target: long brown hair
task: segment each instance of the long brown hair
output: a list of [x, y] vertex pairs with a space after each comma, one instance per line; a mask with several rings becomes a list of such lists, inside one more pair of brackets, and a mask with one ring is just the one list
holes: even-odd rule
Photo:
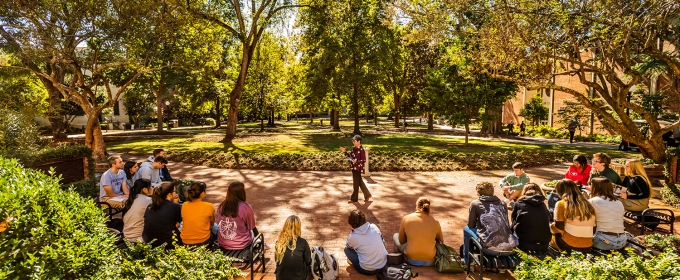
[[543, 196], [545, 196], [544, 192], [543, 191], [537, 184], [533, 183], [528, 183], [524, 185], [521, 195], [518, 199], [518, 201], [523, 199], [525, 197], [530, 196], [534, 196], [539, 194]]
[[207, 187], [205, 183], [199, 181], [195, 181], [186, 191], [187, 192], [186, 197], [189, 202], [193, 201], [199, 198], [203, 192], [205, 192]]
[[151, 211], [155, 211], [159, 209], [163, 203], [167, 200], [167, 196], [175, 191], [176, 187], [180, 184], [180, 180], [175, 180], [169, 184], [162, 184], [161, 186], [154, 188], [152, 196], [152, 202], [149, 207]]
[[604, 177], [597, 177], [592, 179], [591, 184], [592, 196], [603, 196], [607, 199], [611, 201], [616, 201], [617, 199], [613, 191], [613, 184], [608, 178]]
[[565, 203], [565, 215], [566, 219], [573, 220], [578, 217], [579, 221], [587, 220], [595, 216], [595, 208], [583, 195], [575, 182], [569, 179], [561, 179], [556, 186], [556, 190], [558, 194]]
[[244, 183], [236, 181], [229, 184], [228, 189], [225, 200], [220, 204], [221, 215], [227, 217], [237, 217], [238, 215], [239, 202], [246, 202], [246, 196]]

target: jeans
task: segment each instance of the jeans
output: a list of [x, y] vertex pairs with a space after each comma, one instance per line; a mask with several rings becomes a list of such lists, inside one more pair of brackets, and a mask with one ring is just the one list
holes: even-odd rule
[[376, 275], [378, 271], [378, 270], [369, 271], [362, 268], [360, 265], [358, 254], [354, 249], [345, 246], [344, 251], [347, 258], [352, 264], [352, 265], [360, 274], [369, 275]]
[[608, 235], [598, 231], [593, 237], [593, 247], [602, 250], [616, 250], [621, 249], [626, 246], [627, 240], [627, 235], [624, 233], [622, 233], [617, 236]]
[[364, 198], [365, 199], [371, 197], [371, 194], [367, 188], [361, 176], [361, 171], [356, 170], [352, 170], [353, 186], [353, 192], [351, 196], [351, 201], [356, 202], [358, 201], [358, 194], [360, 188], [363, 194]]
[[463, 256], [462, 256], [466, 263], [469, 263], [468, 259], [469, 243], [469, 237], [473, 237], [477, 240], [479, 240], [479, 237], [478, 237], [476, 228], [470, 228], [466, 225], [464, 228], [464, 236], [463, 234], [464, 239]]

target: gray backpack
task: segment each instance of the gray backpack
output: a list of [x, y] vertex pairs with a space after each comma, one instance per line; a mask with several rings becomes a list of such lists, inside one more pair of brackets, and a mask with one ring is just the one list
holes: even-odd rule
[[339, 272], [339, 267], [338, 263], [336, 259], [333, 255], [326, 252], [323, 247], [319, 246], [313, 246], [311, 249], [311, 254], [312, 262], [311, 266], [312, 270], [312, 275], [315, 280], [321, 279], [326, 280], [333, 280], [338, 278]]

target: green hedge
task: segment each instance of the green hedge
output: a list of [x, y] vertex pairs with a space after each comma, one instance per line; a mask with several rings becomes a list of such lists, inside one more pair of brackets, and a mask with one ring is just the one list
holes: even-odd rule
[[[569, 139], [569, 131], [565, 128], [560, 128], [552, 127], [544, 125], [540, 125], [536, 126], [526, 126], [526, 134], [532, 136], [548, 138], [561, 139]], [[595, 142], [612, 143], [619, 144], [621, 141], [621, 137], [617, 135], [618, 136], [614, 136], [599, 134], [589, 134], [581, 135], [577, 132], [575, 136], [575, 141], [586, 142]], [[519, 128], [514, 129], [518, 134]]]
[[[571, 160], [574, 155], [563, 152], [524, 152], [526, 151], [498, 153], [475, 153], [471, 154], [444, 152], [425, 153], [421, 152], [409, 152], [373, 151], [369, 153], [369, 167], [371, 171], [443, 171], [466, 170], [489, 170], [510, 169], [513, 163], [519, 161], [529, 167], [560, 163]], [[242, 169], [262, 169], [312, 171], [316, 170], [333, 171], [349, 170], [349, 163], [341, 152], [313, 153], [267, 154], [254, 153], [250, 154], [217, 152], [213, 153], [200, 151], [182, 151], [167, 154], [170, 160], [219, 168]]]
[[547, 257], [543, 261], [519, 252], [522, 262], [514, 272], [517, 279], [534, 279], [538, 280], [551, 279], [671, 279], [680, 279], [680, 267], [678, 255], [671, 251], [664, 252], [657, 256], [646, 255], [640, 256], [634, 253], [633, 249], [628, 249], [628, 257], [616, 252], [604, 257], [585, 256], [580, 253], [575, 252], [570, 255], [563, 255], [555, 259]]
[[181, 246], [172, 251], [166, 251], [161, 247], [153, 249], [147, 245], [139, 244], [121, 251], [114, 245], [115, 237], [105, 227], [106, 218], [102, 211], [93, 202], [72, 191], [65, 191], [60, 188], [57, 178], [51, 177], [41, 172], [24, 168], [16, 160], [0, 157], [0, 279], [228, 279], [236, 275], [241, 275], [241, 271], [231, 266], [231, 259], [218, 252], [213, 253], [202, 248], [188, 249]]
[[106, 219], [101, 210], [88, 200], [73, 192], [65, 192], [61, 190], [57, 179], [46, 175], [41, 172], [24, 168], [13, 159], [0, 158], [0, 219], [7, 223], [8, 228], [0, 233], [0, 279], [30, 278], [35, 279], [54, 279], [59, 278], [72, 279], [98, 275], [104, 267], [111, 265], [111, 257], [117, 254], [113, 236], [108, 233], [105, 224]]

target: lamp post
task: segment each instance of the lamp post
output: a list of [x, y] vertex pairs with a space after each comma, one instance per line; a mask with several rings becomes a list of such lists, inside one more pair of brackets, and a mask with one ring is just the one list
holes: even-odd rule
[[166, 108], [165, 106], [164, 114], [166, 117], [167, 130], [169, 130], [171, 129], [171, 125], [169, 121], [169, 115], [168, 108], [170, 104], [170, 102], [171, 101], [167, 100], [165, 102]]

